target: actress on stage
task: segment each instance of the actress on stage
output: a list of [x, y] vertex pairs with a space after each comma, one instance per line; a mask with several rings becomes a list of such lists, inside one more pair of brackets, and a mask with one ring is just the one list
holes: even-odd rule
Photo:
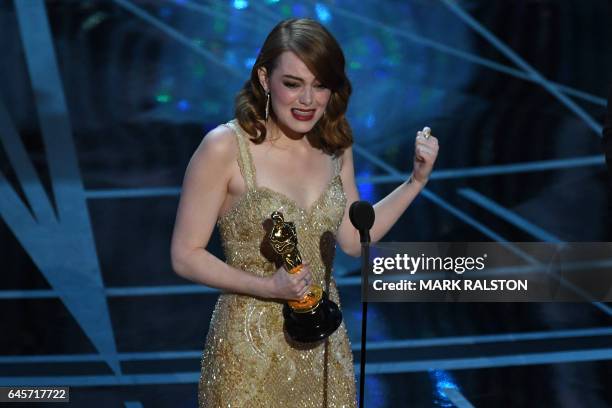
[[[356, 407], [356, 395], [352, 353], [344, 323], [325, 340], [304, 344], [292, 340], [284, 330], [282, 309], [286, 301], [302, 299], [313, 283], [324, 287], [332, 301], [339, 304], [337, 287], [331, 273], [336, 242], [348, 255], [360, 256], [359, 234], [349, 222], [348, 207], [359, 198], [354, 177], [351, 129], [345, 115], [352, 87], [345, 73], [345, 59], [339, 44], [321, 23], [307, 19], [292, 19], [280, 22], [266, 38], [248, 79], [235, 100], [235, 119], [214, 129], [206, 135], [192, 157], [185, 174], [171, 247], [173, 268], [181, 277], [222, 290], [214, 310], [204, 348], [198, 394], [200, 407]], [[438, 153], [438, 140], [426, 129], [416, 135], [413, 171], [410, 177], [375, 206], [376, 221], [371, 231], [372, 242], [380, 241], [426, 184]], [[278, 210], [295, 228], [300, 253], [305, 265], [300, 272], [291, 274], [283, 267], [277, 267], [266, 246], [271, 214]], [[226, 259], [226, 263], [206, 250], [215, 224], [219, 227]]]

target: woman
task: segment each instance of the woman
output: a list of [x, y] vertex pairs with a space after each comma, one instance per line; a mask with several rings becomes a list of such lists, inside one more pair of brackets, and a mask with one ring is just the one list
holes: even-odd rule
[[[336, 285], [330, 277], [335, 241], [349, 255], [360, 256], [359, 235], [348, 219], [348, 206], [359, 198], [354, 178], [351, 129], [344, 117], [352, 87], [344, 71], [344, 56], [337, 42], [325, 28], [313, 20], [295, 19], [281, 22], [269, 34], [253, 67], [251, 76], [236, 99], [236, 119], [211, 131], [202, 141], [187, 168], [172, 241], [172, 267], [180, 276], [222, 290], [213, 314], [203, 356], [199, 393], [199, 407], [354, 407], [356, 403], [352, 355], [344, 323], [325, 341], [313, 344], [298, 344], [288, 339], [283, 330], [282, 306], [284, 301], [300, 299], [314, 282], [326, 288], [333, 302], [339, 303]], [[436, 138], [417, 134], [415, 166], [411, 178], [375, 206], [376, 221], [371, 231], [372, 242], [376, 242], [389, 230], [427, 182], [438, 151]], [[286, 221], [295, 222], [300, 252], [307, 266], [292, 276], [283, 268], [278, 269], [265, 252], [266, 221], [275, 210], [281, 210]], [[223, 262], [205, 249], [216, 222], [219, 226], [227, 261]]]

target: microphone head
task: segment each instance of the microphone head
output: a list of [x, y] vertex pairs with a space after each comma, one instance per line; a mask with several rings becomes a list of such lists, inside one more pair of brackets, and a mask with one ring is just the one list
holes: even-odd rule
[[375, 218], [375, 213], [373, 207], [369, 202], [365, 201], [356, 201], [351, 204], [349, 211], [349, 217], [351, 222], [355, 228], [361, 232], [369, 231], [369, 229], [373, 226]]

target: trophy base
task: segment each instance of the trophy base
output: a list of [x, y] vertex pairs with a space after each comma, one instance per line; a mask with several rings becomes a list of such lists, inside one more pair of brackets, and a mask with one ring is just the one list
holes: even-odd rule
[[329, 300], [326, 292], [323, 292], [323, 296], [318, 307], [311, 311], [307, 312], [296, 312], [290, 308], [287, 304], [284, 305], [283, 314], [285, 321], [285, 327], [289, 336], [295, 341], [303, 343], [308, 343], [317, 342], [323, 340], [333, 333], [340, 325], [342, 321], [342, 313], [334, 302]]

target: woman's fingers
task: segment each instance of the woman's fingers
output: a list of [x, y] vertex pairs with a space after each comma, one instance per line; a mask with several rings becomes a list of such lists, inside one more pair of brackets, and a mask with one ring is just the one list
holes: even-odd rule
[[304, 264], [303, 268], [302, 269], [299, 273], [295, 275], [295, 279], [298, 280], [306, 280], [304, 281], [309, 282], [313, 279], [312, 278], [311, 272], [308, 266], [308, 264]]
[[422, 131], [418, 131], [415, 141], [415, 155], [418, 161], [425, 162], [429, 161], [437, 156], [437, 154], [439, 147], [438, 143], [438, 139], [431, 135], [427, 137]]
[[310, 287], [310, 284], [306, 283], [305, 279], [301, 279], [297, 281], [292, 285], [292, 292], [296, 299], [301, 299], [308, 291]]
[[415, 143], [427, 146], [431, 148], [438, 148], [439, 144], [439, 143], [438, 139], [434, 136], [433, 135], [427, 138], [425, 137], [421, 131], [418, 131], [415, 139]]
[[294, 274], [289, 274], [289, 278], [291, 290], [296, 298], [300, 298], [307, 293], [310, 286], [312, 282], [312, 276], [307, 264], [304, 264], [300, 271]]
[[301, 299], [309, 290], [313, 282], [313, 278], [310, 270], [306, 262], [299, 271], [295, 273], [289, 273], [284, 267], [280, 267], [277, 271], [271, 278], [273, 282], [275, 296], [282, 299], [294, 300]]
[[415, 154], [419, 157], [423, 159], [431, 158], [435, 156], [436, 152], [433, 148], [426, 146], [419, 146], [417, 145], [415, 149]]
[[310, 287], [310, 285], [304, 285], [304, 286], [300, 292], [299, 294], [299, 298], [301, 298], [305, 296], [309, 291]]

